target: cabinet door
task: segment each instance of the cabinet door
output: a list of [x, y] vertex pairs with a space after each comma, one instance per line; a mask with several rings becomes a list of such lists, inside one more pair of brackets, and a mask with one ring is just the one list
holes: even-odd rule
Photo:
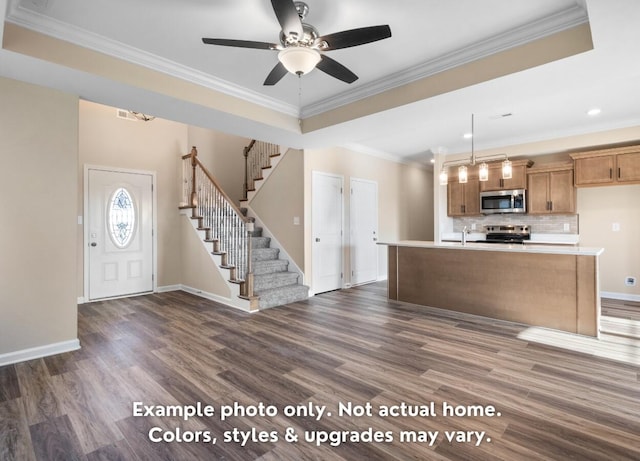
[[575, 186], [585, 185], [605, 184], [614, 182], [613, 173], [615, 160], [613, 155], [608, 155], [604, 156], [575, 159]]
[[457, 180], [451, 180], [447, 186], [447, 192], [448, 214], [450, 216], [460, 216], [464, 215], [464, 185], [459, 183]]
[[550, 211], [553, 213], [575, 213], [575, 203], [576, 191], [574, 186], [573, 171], [571, 170], [566, 170], [562, 171], [557, 171], [549, 172], [549, 191]]
[[490, 164], [488, 172], [488, 180], [480, 182], [480, 191], [493, 191], [500, 190], [504, 189], [503, 185], [502, 174], [502, 170], [501, 165]]
[[480, 215], [480, 200], [479, 191], [480, 193], [479, 180], [476, 178], [469, 178], [467, 183], [464, 186], [464, 209], [465, 215]]
[[[526, 166], [522, 165], [516, 166], [514, 165], [512, 168], [512, 179], [505, 179], [502, 181], [503, 189], [524, 189], [527, 187]], [[500, 164], [499, 173], [502, 177], [502, 169]]]
[[616, 156], [617, 168], [617, 181], [622, 182], [640, 182], [640, 152], [635, 153], [620, 154]]
[[543, 172], [545, 173], [533, 173], [528, 175], [528, 188], [527, 192], [528, 200], [528, 207], [527, 212], [530, 214], [544, 214], [549, 213], [549, 173]]
[[491, 191], [511, 189], [525, 189], [527, 186], [527, 177], [526, 172], [528, 168], [524, 165], [516, 165], [512, 166], [512, 179], [502, 179], [502, 164], [501, 162], [497, 164], [491, 164], [489, 167], [489, 177], [487, 181], [480, 182], [480, 191]]

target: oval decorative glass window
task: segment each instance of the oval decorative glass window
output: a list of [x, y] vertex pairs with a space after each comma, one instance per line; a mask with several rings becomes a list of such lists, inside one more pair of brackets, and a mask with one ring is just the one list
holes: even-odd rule
[[108, 227], [112, 241], [118, 248], [124, 248], [128, 246], [133, 236], [136, 222], [136, 215], [132, 197], [128, 191], [124, 188], [119, 188], [114, 193], [111, 198], [108, 210]]

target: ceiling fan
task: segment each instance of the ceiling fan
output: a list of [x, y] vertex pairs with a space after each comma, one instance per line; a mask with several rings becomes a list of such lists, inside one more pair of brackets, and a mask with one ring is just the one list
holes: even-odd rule
[[243, 40], [208, 38], [201, 39], [206, 44], [279, 51], [278, 57], [279, 61], [266, 78], [264, 85], [274, 85], [278, 82], [289, 72], [300, 76], [309, 72], [316, 67], [329, 75], [347, 83], [352, 83], [359, 78], [350, 70], [335, 60], [327, 56], [323, 52], [366, 44], [391, 37], [391, 31], [388, 25], [373, 26], [347, 30], [326, 35], [320, 36], [316, 28], [304, 22], [309, 10], [308, 5], [303, 2], [288, 0], [271, 0], [272, 6], [277, 19], [281, 27], [280, 44], [273, 43]]

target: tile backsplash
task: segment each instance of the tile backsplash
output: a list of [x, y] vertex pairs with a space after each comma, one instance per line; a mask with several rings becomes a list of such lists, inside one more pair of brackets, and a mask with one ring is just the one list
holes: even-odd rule
[[[464, 217], [459, 217], [453, 218], [453, 232], [461, 232], [466, 225], [469, 230], [474, 223], [477, 229], [471, 232], [483, 232], [484, 226], [493, 225], [529, 225], [531, 233], [540, 234], [579, 234], [579, 218], [577, 214], [567, 215], [538, 215], [516, 214], [493, 214], [495, 215]], [[569, 224], [569, 231], [565, 231], [565, 224]]]

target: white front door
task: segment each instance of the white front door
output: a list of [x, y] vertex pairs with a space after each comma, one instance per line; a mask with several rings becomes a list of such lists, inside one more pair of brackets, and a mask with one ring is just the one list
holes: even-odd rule
[[350, 205], [350, 237], [351, 259], [351, 284], [353, 285], [376, 281], [378, 273], [378, 248], [377, 244], [378, 234], [378, 187], [376, 182], [362, 179], [351, 178], [350, 183], [351, 194]]
[[343, 177], [317, 172], [313, 172], [312, 181], [312, 256], [313, 260], [312, 267], [312, 291], [316, 294], [342, 288], [343, 266], [342, 262], [343, 244]]
[[88, 299], [92, 300], [152, 292], [154, 275], [153, 232], [153, 174], [112, 171], [89, 168], [87, 172], [87, 188], [86, 245], [88, 268]]

